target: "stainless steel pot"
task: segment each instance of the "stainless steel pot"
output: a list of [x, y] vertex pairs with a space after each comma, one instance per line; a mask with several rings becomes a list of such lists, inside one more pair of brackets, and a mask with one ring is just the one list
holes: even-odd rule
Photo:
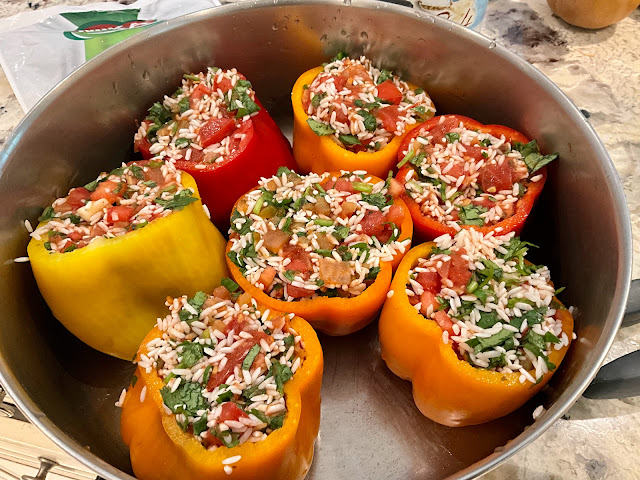
[[[367, 0], [323, 1], [276, 0], [243, 3], [194, 14], [154, 27], [107, 51], [78, 70], [47, 95], [19, 125], [0, 156], [0, 251], [2, 282], [0, 286], [0, 379], [29, 418], [66, 450], [97, 471], [104, 479], [131, 479], [128, 452], [119, 436], [119, 412], [113, 405], [132, 374], [132, 365], [96, 353], [72, 337], [51, 315], [39, 294], [28, 265], [13, 263], [11, 259], [24, 255], [28, 237], [21, 222], [26, 218], [34, 222], [43, 206], [73, 185], [83, 183], [129, 157], [135, 124], [152, 102], [174, 89], [183, 72], [200, 70], [207, 65], [237, 66], [253, 83], [261, 99], [288, 131], [291, 118], [289, 92], [297, 76], [342, 49], [365, 53], [383, 65], [397, 69], [428, 90], [440, 112], [453, 112], [471, 116], [483, 122], [507, 124], [539, 140], [543, 151], [559, 151], [561, 160], [551, 167], [549, 183], [522, 236], [540, 245], [533, 260], [549, 264], [556, 283], [568, 286], [562, 300], [576, 307], [578, 338], [550, 385], [527, 405], [508, 416], [485, 425], [455, 429], [440, 426], [421, 416], [411, 400], [410, 385], [391, 374], [380, 359], [376, 324], [346, 338], [321, 337], [326, 357], [321, 430], [310, 479], [358, 479], [469, 478], [493, 467], [536, 438], [572, 405], [593, 378], [611, 343], [622, 316], [630, 277], [631, 243], [630, 222], [621, 185], [607, 153], [582, 115], [560, 90], [528, 63], [482, 36], [448, 22], [402, 7]], [[534, 424], [530, 413], [541, 403], [549, 410]]]

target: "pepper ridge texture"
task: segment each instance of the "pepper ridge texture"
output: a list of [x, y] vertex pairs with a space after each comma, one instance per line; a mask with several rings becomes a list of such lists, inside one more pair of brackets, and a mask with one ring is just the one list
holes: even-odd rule
[[[409, 270], [415, 267], [419, 259], [428, 257], [435, 243], [429, 242], [413, 248], [406, 254], [398, 268], [391, 286], [395, 294], [385, 302], [379, 322], [379, 337], [382, 350], [382, 357], [392, 372], [401, 378], [412, 381], [414, 402], [422, 414], [438, 423], [454, 427], [480, 424], [503, 416], [519, 408], [547, 384], [554, 372], [548, 371], [537, 384], [519, 382], [520, 373], [503, 373], [477, 368], [458, 358], [451, 345], [442, 341], [442, 330], [435, 321], [426, 318], [411, 305], [405, 291]], [[564, 332], [571, 340], [574, 322], [571, 314], [565, 308], [557, 310], [556, 315], [562, 320]], [[564, 345], [560, 350], [551, 349], [549, 360], [559, 367], [569, 347]]]
[[[209, 220], [199, 200], [164, 217], [153, 220], [145, 227], [114, 238], [97, 238], [85, 247], [66, 253], [52, 253], [44, 248], [45, 238], [39, 240], [31, 239], [27, 249], [34, 275], [41, 293], [55, 317], [72, 333], [86, 344], [104, 353], [129, 361], [137, 350], [141, 340], [165, 310], [164, 303], [166, 296], [185, 292], [191, 296], [200, 290], [212, 290], [227, 273], [224, 257], [225, 239]], [[194, 178], [183, 172], [181, 176], [183, 187], [193, 189], [195, 198], [200, 196]]]
[[[305, 359], [292, 378], [284, 385], [287, 413], [282, 427], [269, 434], [266, 439], [255, 443], [248, 442], [232, 448], [222, 447], [210, 452], [191, 434], [183, 431], [177, 423], [174, 415], [165, 412], [160, 391], [164, 384], [154, 369], [150, 374], [138, 367], [135, 374], [138, 379], [129, 389], [122, 406], [121, 433], [124, 442], [129, 446], [132, 466], [136, 477], [141, 480], [186, 480], [201, 479], [212, 480], [229, 478], [224, 469], [223, 459], [239, 455], [240, 459], [229, 466], [233, 469], [232, 478], [238, 480], [300, 480], [304, 478], [311, 464], [320, 422], [320, 393], [323, 370], [323, 354], [316, 333], [306, 321], [299, 317], [294, 317], [289, 323], [303, 339]], [[161, 336], [162, 332], [155, 326], [142, 342], [138, 356], [147, 352], [146, 345], [153, 339]], [[268, 318], [274, 318], [282, 313], [272, 311]], [[144, 400], [140, 401], [143, 387], [147, 388]]]

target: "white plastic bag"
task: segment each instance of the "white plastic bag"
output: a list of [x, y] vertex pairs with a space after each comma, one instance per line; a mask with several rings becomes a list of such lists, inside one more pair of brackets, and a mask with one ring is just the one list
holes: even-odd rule
[[75, 7], [67, 6], [54, 7], [20, 14], [0, 20], [0, 63], [21, 106], [26, 112], [50, 89], [86, 61], [111, 46], [159, 22], [196, 11], [221, 5], [218, 0], [140, 0], [130, 5], [123, 5], [111, 3], [100, 3]]

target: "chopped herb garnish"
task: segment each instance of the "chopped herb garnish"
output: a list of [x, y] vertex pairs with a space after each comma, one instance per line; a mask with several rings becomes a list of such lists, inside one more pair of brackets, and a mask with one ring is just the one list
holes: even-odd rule
[[155, 202], [160, 205], [167, 209], [173, 209], [178, 210], [194, 202], [198, 201], [198, 198], [192, 196], [192, 191], [188, 189], [185, 189], [175, 194], [173, 198], [169, 200], [164, 200], [158, 197], [156, 198]]
[[321, 136], [330, 135], [336, 132], [330, 125], [318, 121], [312, 118], [307, 119], [307, 123], [311, 129], [316, 135]]
[[339, 140], [345, 145], [351, 146], [354, 145], [361, 145], [361, 143], [357, 136], [349, 134], [350, 135], [339, 135]]
[[460, 134], [455, 132], [449, 132], [445, 134], [445, 137], [448, 143], [454, 143], [455, 141], [459, 141], [460, 137]]
[[231, 279], [227, 277], [225, 277], [221, 279], [221, 285], [225, 287], [228, 291], [232, 293], [236, 291], [239, 287], [239, 286], [236, 282]]
[[173, 413], [180, 414], [185, 414], [191, 416], [195, 416], [198, 410], [203, 410], [208, 408], [208, 404], [202, 394], [202, 386], [196, 383], [184, 381], [179, 386], [173, 393], [168, 386], [163, 387], [160, 391], [164, 403]]
[[184, 148], [188, 147], [191, 143], [192, 142], [190, 139], [184, 138], [179, 138], [175, 140], [174, 144], [176, 148]]
[[386, 207], [389, 203], [385, 195], [381, 193], [375, 193], [370, 195], [362, 194], [362, 199], [363, 201], [375, 206], [381, 210]]
[[184, 342], [180, 345], [182, 349], [178, 356], [182, 359], [179, 364], [178, 368], [191, 368], [203, 357], [204, 353], [204, 348], [202, 344], [191, 342]]
[[484, 226], [484, 219], [480, 215], [488, 211], [486, 207], [470, 204], [460, 206], [459, 214], [460, 222], [461, 224], [465, 225]]
[[540, 154], [538, 145], [535, 139], [526, 144], [519, 142], [513, 142], [512, 147], [515, 150], [521, 153], [523, 159], [530, 173], [531, 174], [539, 170], [557, 158], [558, 158], [558, 153], [546, 155]]
[[315, 93], [311, 101], [311, 105], [315, 108], [318, 108], [321, 102], [328, 95], [324, 92], [320, 93]]
[[255, 344], [249, 351], [244, 359], [242, 363], [242, 370], [249, 370], [251, 367], [256, 357], [259, 353], [261, 348], [259, 344]]
[[186, 301], [191, 306], [195, 313], [185, 307], [180, 310], [179, 315], [180, 320], [185, 322], [190, 323], [198, 319], [207, 296], [203, 291], [199, 291], [191, 298]]
[[47, 206], [49, 207], [46, 207], [41, 215], [38, 220], [40, 222], [44, 222], [50, 220], [55, 217], [55, 212], [52, 206]]
[[[377, 121], [376, 117], [366, 110], [362, 109], [357, 111], [357, 114], [363, 117], [363, 123], [367, 131], [374, 132], [377, 128]], [[362, 103], [362, 101], [359, 102]]]

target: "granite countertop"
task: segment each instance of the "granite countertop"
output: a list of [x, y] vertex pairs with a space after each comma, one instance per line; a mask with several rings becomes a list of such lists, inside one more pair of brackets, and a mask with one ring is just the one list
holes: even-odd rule
[[[640, 189], [633, 189], [640, 181], [640, 165], [632, 160], [640, 158], [640, 117], [636, 114], [640, 101], [640, 9], [616, 25], [596, 31], [588, 31], [572, 27], [552, 15], [545, 0], [490, 0], [486, 16], [480, 31], [522, 56], [555, 82], [583, 111], [603, 141], [622, 179], [630, 210], [634, 234], [634, 255], [633, 278], [640, 278]], [[640, 396], [621, 400], [590, 400], [582, 397], [562, 419], [524, 450], [484, 477], [488, 479], [617, 479], [640, 478]], [[0, 71], [0, 148], [24, 114], [4, 75]], [[0, 17], [54, 5], [78, 5], [96, 2], [89, 0], [0, 0]], [[627, 353], [640, 349], [640, 324], [620, 330], [607, 357], [611, 360]], [[132, 3], [126, 0], [119, 3]]]

